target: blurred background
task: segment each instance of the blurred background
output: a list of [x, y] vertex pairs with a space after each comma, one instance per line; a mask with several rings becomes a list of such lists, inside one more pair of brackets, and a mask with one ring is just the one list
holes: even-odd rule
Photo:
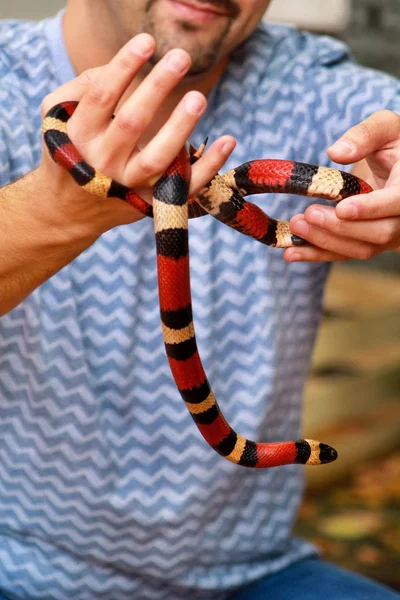
[[[306, 391], [304, 424], [306, 436], [325, 440], [339, 449], [340, 460], [322, 469], [307, 469], [308, 489], [297, 525], [297, 532], [315, 541], [332, 561], [385, 582], [400, 591], [400, 286], [400, 254], [388, 253], [364, 263], [354, 261], [334, 267], [326, 292], [324, 317], [317, 343], [313, 365]], [[400, 0], [273, 0], [265, 17], [267, 21], [292, 23], [301, 28], [337, 37], [350, 45], [357, 61], [400, 77]], [[0, 0], [0, 18], [40, 18], [54, 14], [66, 4], [60, 0]]]

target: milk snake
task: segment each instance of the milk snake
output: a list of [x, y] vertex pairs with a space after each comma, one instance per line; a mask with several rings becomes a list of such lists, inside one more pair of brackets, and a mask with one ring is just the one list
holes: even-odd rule
[[308, 243], [291, 233], [288, 222], [278, 221], [268, 216], [257, 206], [244, 200], [244, 195], [268, 192], [297, 194], [338, 201], [351, 195], [368, 193], [373, 190], [369, 185], [353, 175], [332, 169], [284, 160], [252, 160], [222, 175], [216, 175], [195, 198], [188, 199], [190, 176], [190, 165], [202, 154], [191, 147], [183, 149], [154, 186], [153, 207], [127, 187], [98, 172], [85, 162], [67, 135], [67, 123], [78, 103], [71, 101], [58, 104], [48, 112], [43, 121], [44, 140], [53, 159], [71, 174], [78, 184], [91, 193], [104, 197], [115, 197], [126, 201], [147, 216], [154, 217], [161, 321], [166, 351], [172, 373], [179, 391], [200, 432], [211, 447], [231, 462], [248, 467], [262, 468], [294, 463], [307, 464], [319, 464], [333, 462], [337, 457], [337, 452], [331, 447], [317, 441], [304, 439], [279, 443], [263, 443], [250, 441], [235, 432], [226, 421], [218, 405], [203, 368], [196, 343], [192, 314], [189, 270], [188, 219], [208, 213], [237, 230], [267, 245], [283, 248], [294, 245], [303, 245]]

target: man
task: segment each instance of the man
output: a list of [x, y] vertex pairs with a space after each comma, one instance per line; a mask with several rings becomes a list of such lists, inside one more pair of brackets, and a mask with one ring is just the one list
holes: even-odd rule
[[[243, 435], [266, 441], [298, 438], [301, 398], [320, 312], [328, 261], [368, 257], [400, 244], [399, 134], [400, 86], [393, 78], [354, 66], [343, 44], [281, 27], [258, 26], [268, 0], [223, 0], [211, 4], [195, 0], [69, 0], [64, 14], [37, 24], [5, 22], [0, 26], [0, 199], [1, 247], [0, 393], [2, 433], [0, 437], [0, 586], [5, 598], [103, 600], [308, 598], [395, 599], [396, 593], [322, 563], [311, 545], [290, 536], [302, 489], [301, 473], [297, 465], [262, 471], [246, 470], [220, 459], [200, 437], [173, 384], [164, 353], [158, 311], [153, 224], [118, 199], [102, 200], [85, 192], [41, 150], [41, 109], [70, 98], [81, 102], [67, 127], [71, 138], [88, 162], [150, 199], [151, 187], [189, 136], [197, 146], [208, 133], [216, 140], [194, 167], [191, 188], [194, 193], [228, 161], [224, 169], [254, 158], [276, 157], [330, 165], [332, 160], [357, 167], [378, 189], [364, 198], [344, 200], [338, 207], [312, 205], [306, 198], [267, 198], [268, 212], [281, 219], [293, 215], [292, 230], [314, 243], [308, 248], [268, 249], [207, 217], [190, 222], [193, 306], [200, 349], [209, 377], [230, 421]], [[342, 136], [341, 141], [326, 156], [326, 148]]]

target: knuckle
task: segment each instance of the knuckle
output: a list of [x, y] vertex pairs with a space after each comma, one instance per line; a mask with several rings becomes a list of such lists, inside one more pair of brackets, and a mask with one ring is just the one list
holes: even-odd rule
[[226, 161], [226, 157], [221, 153], [208, 153], [199, 159], [199, 164], [203, 157], [204, 167], [207, 167], [209, 172], [212, 176], [216, 175], [218, 172], [224, 165]]
[[138, 156], [138, 162], [140, 166], [140, 170], [143, 174], [146, 180], [152, 179], [150, 180], [158, 179], [163, 173], [165, 169], [164, 165], [159, 158], [152, 156], [148, 156], [145, 152], [141, 152]]
[[165, 73], [153, 73], [152, 80], [152, 85], [157, 89], [160, 91], [165, 91], [169, 89], [170, 85], [169, 80], [170, 82], [170, 77], [166, 76], [169, 74]]
[[118, 63], [121, 68], [126, 71], [131, 71], [134, 66], [135, 62], [133, 56], [130, 54], [126, 52], [122, 52], [119, 57], [118, 59]]
[[130, 114], [124, 113], [121, 111], [115, 116], [115, 123], [119, 130], [126, 134], [130, 136], [135, 137], [139, 136], [143, 129], [143, 121], [136, 116], [134, 117]]
[[354, 258], [364, 261], [371, 259], [375, 254], [376, 252], [375, 247], [372, 245], [364, 245], [358, 249]]
[[85, 85], [89, 83], [92, 83], [99, 68], [89, 68], [82, 72], [77, 79], [79, 82]]
[[331, 246], [330, 239], [328, 236], [322, 235], [317, 239], [316, 245], [325, 250], [330, 251], [331, 251]]
[[374, 136], [374, 133], [372, 125], [369, 122], [365, 121], [361, 123], [360, 123], [358, 127], [358, 135], [362, 140], [367, 141], [371, 140]]
[[396, 232], [394, 225], [391, 223], [388, 224], [383, 226], [378, 234], [378, 235], [377, 243], [384, 245], [388, 244], [392, 242], [395, 236]]
[[99, 82], [95, 82], [90, 88], [87, 92], [86, 96], [89, 103], [100, 107], [107, 106], [112, 103], [113, 96], [110, 90], [103, 84]]
[[338, 218], [335, 222], [335, 232], [340, 235], [347, 236], [349, 235], [349, 230], [348, 232], [349, 227], [347, 222], [339, 219]]

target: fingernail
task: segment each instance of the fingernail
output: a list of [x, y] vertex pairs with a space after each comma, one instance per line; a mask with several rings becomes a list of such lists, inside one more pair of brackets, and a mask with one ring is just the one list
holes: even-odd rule
[[295, 262], [301, 260], [300, 254], [296, 252], [295, 252], [290, 255], [290, 262]]
[[331, 148], [332, 149], [341, 153], [342, 155], [347, 156], [352, 155], [355, 150], [355, 146], [351, 143], [347, 141], [343, 140], [341, 140], [332, 145]]
[[339, 204], [338, 210], [338, 214], [339, 218], [349, 219], [353, 219], [357, 218], [358, 212], [358, 208], [356, 204], [352, 203], [348, 203], [340, 205]]
[[205, 104], [203, 98], [202, 98], [197, 95], [190, 94], [186, 99], [185, 104], [185, 106], [187, 111], [192, 114], [197, 115], [201, 114], [204, 108]]
[[304, 219], [300, 219], [294, 223], [291, 227], [294, 233], [298, 234], [302, 236], [307, 234], [309, 230], [309, 226], [305, 220]]
[[150, 35], [143, 33], [135, 37], [130, 43], [130, 49], [137, 54], [141, 56], [145, 56], [149, 55], [153, 51], [154, 45], [154, 40]]
[[315, 210], [310, 211], [308, 215], [308, 219], [311, 223], [316, 225], [323, 226], [325, 222], [326, 218], [325, 213], [322, 211], [318, 209], [313, 209]]
[[167, 64], [170, 69], [175, 72], [181, 72], [187, 69], [189, 64], [189, 60], [187, 55], [180, 52], [173, 51], [169, 54], [167, 58]]

